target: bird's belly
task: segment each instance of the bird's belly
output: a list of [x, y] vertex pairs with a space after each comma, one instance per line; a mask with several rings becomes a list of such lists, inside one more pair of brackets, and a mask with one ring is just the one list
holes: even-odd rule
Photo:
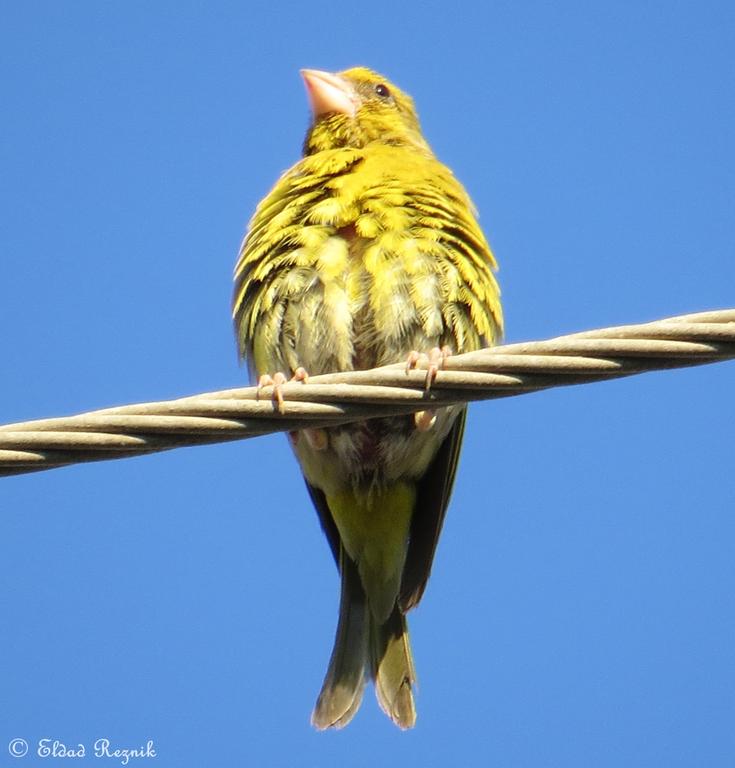
[[330, 231], [314, 233], [310, 242], [290, 251], [268, 278], [259, 301], [261, 308], [253, 349], [256, 372], [260, 374], [283, 370], [285, 374], [303, 366], [309, 374], [368, 368], [404, 360], [411, 351], [425, 352], [435, 346], [454, 345], [444, 316], [449, 300], [452, 304], [453, 329], [463, 318], [454, 295], [448, 299], [446, 274], [455, 274], [456, 270], [446, 263], [448, 256], [431, 238], [415, 236], [405, 227], [380, 232], [370, 237], [359, 234], [359, 225], [346, 223]]
[[315, 442], [312, 435], [305, 431], [292, 433], [292, 445], [308, 481], [329, 495], [349, 486], [367, 491], [381, 489], [400, 481], [420, 478], [425, 472], [460, 411], [458, 406], [437, 409], [436, 420], [431, 429], [423, 431], [417, 429], [413, 415], [369, 420], [321, 430], [323, 438]]

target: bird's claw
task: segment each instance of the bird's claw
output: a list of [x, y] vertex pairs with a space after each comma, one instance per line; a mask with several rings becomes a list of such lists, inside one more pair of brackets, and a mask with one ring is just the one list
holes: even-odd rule
[[305, 368], [300, 366], [295, 369], [290, 381], [300, 381], [304, 383], [308, 383], [309, 375]]
[[418, 411], [414, 415], [414, 420], [417, 431], [422, 432], [427, 431], [433, 427], [436, 421], [436, 411], [432, 409]]
[[[446, 360], [452, 353], [447, 345], [441, 348], [437, 347], [432, 348], [426, 356], [414, 350], [409, 353], [406, 363], [406, 372], [415, 369], [424, 357], [427, 361], [427, 370], [424, 388], [425, 394], [429, 392], [437, 376], [439, 370], [443, 369]], [[415, 412], [414, 419], [416, 429], [421, 432], [427, 431], [433, 427], [436, 421], [436, 411], [432, 409]]]
[[289, 381], [299, 381], [306, 383], [309, 377], [307, 371], [302, 367], [298, 367], [294, 372], [290, 380], [286, 378], [285, 374], [281, 372], [277, 372], [272, 375], [264, 374], [259, 377], [256, 396], [259, 400], [261, 390], [267, 387], [272, 387], [272, 400], [275, 404], [276, 408], [279, 413], [284, 413], [285, 408], [282, 390], [283, 385]]
[[422, 354], [415, 350], [410, 352], [406, 361], [406, 373], [417, 368], [418, 363], [425, 358], [427, 361], [427, 370], [425, 382], [425, 391], [429, 392], [437, 376], [439, 370], [443, 369], [445, 362], [452, 353], [449, 347], [445, 345], [441, 348], [437, 347], [432, 348], [427, 355]]

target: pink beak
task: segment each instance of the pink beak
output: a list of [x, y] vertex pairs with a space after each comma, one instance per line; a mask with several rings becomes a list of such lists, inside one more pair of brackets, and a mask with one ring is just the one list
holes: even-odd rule
[[310, 105], [314, 118], [318, 117], [327, 113], [340, 113], [354, 117], [357, 106], [357, 96], [351, 84], [339, 76], [325, 71], [306, 69], [302, 69], [301, 74], [305, 84]]

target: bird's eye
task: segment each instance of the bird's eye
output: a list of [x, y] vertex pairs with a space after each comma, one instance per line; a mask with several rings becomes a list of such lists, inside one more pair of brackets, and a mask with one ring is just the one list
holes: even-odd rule
[[389, 89], [384, 83], [380, 83], [376, 85], [374, 89], [376, 94], [380, 97], [384, 99], [389, 98], [391, 94]]

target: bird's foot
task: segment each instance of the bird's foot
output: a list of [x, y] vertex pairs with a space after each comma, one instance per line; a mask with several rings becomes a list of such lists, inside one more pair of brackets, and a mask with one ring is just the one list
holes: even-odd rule
[[441, 348], [437, 347], [432, 348], [426, 355], [414, 350], [410, 352], [407, 358], [406, 365], [406, 372], [416, 369], [419, 362], [426, 359], [428, 364], [425, 382], [425, 391], [428, 392], [435, 381], [438, 371], [442, 369], [446, 361], [452, 353], [447, 345]]
[[417, 431], [422, 432], [427, 431], [433, 427], [436, 421], [436, 411], [432, 409], [418, 411], [414, 415], [414, 420]]
[[[429, 392], [435, 380], [439, 370], [443, 368], [446, 360], [452, 353], [447, 345], [441, 348], [437, 347], [432, 348], [427, 355], [423, 355], [417, 351], [410, 352], [406, 362], [406, 372], [415, 369], [421, 360], [426, 358], [428, 363], [425, 384], [425, 393]], [[436, 420], [436, 411], [432, 409], [415, 412], [414, 417], [416, 429], [422, 432], [432, 428]]]
[[[257, 389], [257, 397], [260, 397], [261, 390], [268, 387], [272, 387], [272, 393], [271, 398], [280, 414], [284, 412], [284, 400], [282, 392], [283, 385], [289, 381], [283, 372], [277, 372], [272, 375], [264, 374], [259, 377]], [[302, 367], [298, 367], [294, 372], [290, 380], [291, 382], [298, 381], [305, 383], [308, 381], [308, 372]]]

